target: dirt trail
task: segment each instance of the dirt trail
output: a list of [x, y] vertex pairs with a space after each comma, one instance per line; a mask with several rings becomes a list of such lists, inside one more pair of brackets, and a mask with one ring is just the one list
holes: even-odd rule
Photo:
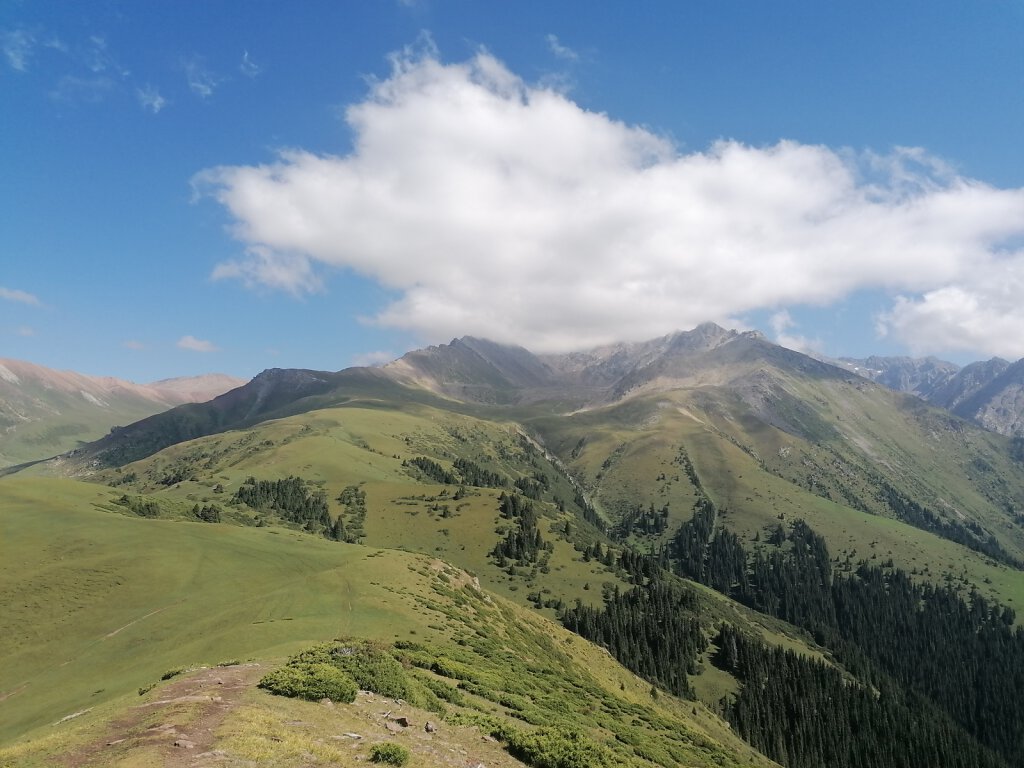
[[198, 768], [227, 765], [229, 760], [226, 754], [215, 749], [216, 731], [232, 709], [237, 706], [244, 692], [254, 686], [264, 671], [257, 663], [233, 666], [200, 669], [161, 687], [158, 698], [132, 707], [126, 716], [112, 722], [102, 739], [86, 745], [65, 757], [64, 766], [72, 768], [117, 764], [129, 751], [137, 753], [141, 750], [151, 757], [152, 764], [173, 768]]

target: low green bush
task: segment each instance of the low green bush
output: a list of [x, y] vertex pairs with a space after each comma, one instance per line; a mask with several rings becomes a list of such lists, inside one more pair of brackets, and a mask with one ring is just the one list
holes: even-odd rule
[[507, 748], [510, 754], [534, 768], [597, 768], [615, 765], [607, 749], [581, 733], [561, 728], [551, 728], [543, 727], [531, 732], [513, 731], [507, 741]]
[[371, 762], [399, 766], [405, 765], [409, 758], [409, 751], [404, 747], [398, 744], [391, 742], [384, 742], [373, 746], [370, 751], [370, 756]]
[[269, 673], [262, 678], [258, 685], [274, 694], [294, 698], [316, 701], [327, 699], [338, 702], [350, 703], [354, 701], [357, 693], [357, 685], [349, 676], [333, 665], [321, 663], [291, 663]]
[[391, 698], [409, 700], [409, 688], [404, 670], [401, 664], [384, 649], [366, 642], [339, 645], [332, 651], [332, 663], [345, 672], [363, 689]]
[[417, 676], [417, 679], [439, 699], [443, 700], [458, 706], [466, 706], [466, 699], [462, 692], [456, 688], [440, 680], [425, 676]]

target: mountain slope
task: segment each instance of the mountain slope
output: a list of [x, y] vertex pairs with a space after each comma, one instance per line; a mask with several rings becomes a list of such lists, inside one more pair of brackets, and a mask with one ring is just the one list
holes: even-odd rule
[[[87, 761], [89, 765], [183, 764], [195, 754], [173, 746], [209, 725], [211, 695], [220, 713], [216, 735], [201, 735], [203, 747], [219, 751], [218, 762], [305, 765], [311, 753], [342, 766], [365, 761], [371, 743], [390, 739], [409, 746], [420, 766], [458, 766], [459, 755], [482, 754], [497, 765], [521, 765], [506, 741], [541, 726], [555, 739], [574, 732], [613, 765], [769, 765], [705, 707], [663, 694], [652, 699], [649, 685], [627, 672], [604, 653], [541, 616], [480, 590], [468, 575], [431, 557], [332, 542], [281, 528], [253, 528], [143, 519], [119, 513], [115, 491], [68, 481], [5, 478], [0, 518], [4, 531], [0, 586], [6, 608], [0, 620], [0, 744], [0, 765], [25, 766]], [[408, 685], [442, 692], [447, 702], [428, 696], [409, 705], [381, 695], [326, 709], [322, 704], [280, 701], [252, 687], [259, 676], [299, 649], [340, 636], [370, 643], [407, 663], [397, 672]], [[229, 666], [162, 684], [189, 668], [219, 663]], [[440, 722], [436, 735], [416, 738], [427, 718]], [[360, 738], [338, 737], [343, 721], [359, 728]], [[416, 730], [395, 724], [398, 713], [418, 724]], [[495, 746], [476, 750], [482, 737]], [[500, 725], [500, 742], [489, 736]]]
[[[964, 392], [950, 408], [955, 413], [1000, 434], [1024, 437], [1024, 358], [1013, 364], [993, 366], [999, 372], [990, 377], [982, 377], [978, 386]], [[966, 372], [970, 366], [961, 372]], [[1006, 362], [999, 360], [1000, 364]]]
[[92, 377], [68, 371], [57, 371], [23, 361], [0, 359], [0, 466], [47, 458], [104, 435], [115, 425], [131, 423], [150, 415], [184, 403], [206, 401], [246, 382], [220, 374], [164, 380], [142, 385], [107, 377]]
[[[1013, 744], [1024, 732], [979, 659], [979, 638], [994, 638], [1007, 682], [1024, 674], [1024, 634], [1013, 635], [1014, 607], [1024, 604], [1024, 463], [1014, 442], [908, 396], [748, 334], [704, 326], [690, 332], [568, 356], [539, 356], [470, 338], [418, 352], [396, 370], [274, 371], [210, 404], [180, 408], [136, 425], [76, 454], [29, 472], [83, 474], [114, 487], [113, 502], [127, 514], [178, 520], [218, 520], [249, 527], [284, 526], [294, 532], [434, 555], [474, 574], [486, 588], [572, 626], [663, 689], [694, 696], [725, 713], [761, 748], [795, 766], [815, 765], [815, 740], [829, 740], [829, 755], [869, 755], [878, 743], [894, 744], [879, 723], [902, 722], [908, 740], [962, 765], [1018, 765]], [[752, 658], [771, 666], [787, 696], [785, 665], [798, 669], [835, 719], [865, 706], [873, 724], [852, 745], [774, 711], [769, 731], [742, 713], [767, 707], [750, 684]], [[936, 676], [919, 648], [941, 635], [958, 676]], [[783, 646], [805, 660], [780, 658], [746, 643]], [[905, 608], [883, 620], [876, 617], [897, 594]], [[923, 636], [913, 616], [920, 611], [934, 628]], [[532, 711], [520, 692], [509, 691], [521, 713]], [[795, 702], [785, 698], [770, 705], [792, 714]], [[882, 698], [864, 697], [861, 685], [887, 692]], [[863, 601], [863, 611], [842, 613], [851, 599]], [[708, 587], [691, 595], [682, 576]], [[782, 745], [770, 733], [803, 734]], [[985, 728], [964, 713], [986, 711]], [[880, 638], [880, 626], [901, 629]]]
[[1001, 357], [960, 367], [934, 358], [872, 357], [866, 359], [843, 358], [834, 362], [842, 367], [897, 391], [913, 393], [932, 404], [950, 411], [985, 428], [1007, 436], [1024, 435], [1024, 359], [1012, 364]]

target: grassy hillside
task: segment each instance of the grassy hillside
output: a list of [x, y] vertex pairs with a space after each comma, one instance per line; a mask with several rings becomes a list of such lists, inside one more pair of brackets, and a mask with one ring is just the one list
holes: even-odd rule
[[[212, 673], [182, 673], [179, 689], [177, 673], [200, 665], [256, 661], [264, 671], [300, 648], [338, 636], [376, 640], [406, 661], [408, 674], [444, 691], [462, 683], [464, 693], [444, 708], [452, 722], [442, 724], [443, 735], [428, 741], [409, 732], [395, 738], [411, 747], [419, 765], [453, 765], [447, 752], [468, 748], [499, 723], [504, 732], [530, 733], [539, 728], [577, 730], [620, 765], [730, 765], [767, 763], [733, 737], [726, 726], [701, 705], [681, 702], [666, 694], [651, 698], [650, 687], [614, 663], [607, 655], [533, 612], [480, 591], [468, 575], [429, 557], [330, 541], [275, 527], [255, 528], [133, 517], [115, 503], [119, 491], [71, 481], [9, 478], [0, 481], [0, 593], [4, 607], [0, 629], [0, 743], [11, 745], [0, 753], [2, 765], [50, 765], [61, 759], [82, 759], [96, 765], [162, 763], [172, 740], [213, 716], [210, 693], [196, 675], [212, 686]], [[210, 745], [236, 761], [259, 759], [282, 765], [301, 765], [311, 750], [326, 756], [341, 723], [364, 732], [375, 722], [375, 735], [332, 756], [342, 766], [365, 760], [369, 744], [386, 736], [379, 710], [396, 706], [338, 705], [329, 720], [322, 705], [280, 700], [253, 688], [255, 671], [230, 666], [217, 673], [222, 713]], [[405, 710], [416, 723], [443, 716], [410, 708]], [[489, 746], [493, 764], [518, 764]]]
[[169, 669], [195, 664], [286, 653], [311, 640], [352, 633], [389, 638], [415, 629], [431, 634], [413, 605], [387, 589], [416, 558], [399, 554], [380, 559], [376, 550], [326, 541], [290, 531], [137, 519], [116, 513], [110, 490], [71, 481], [2, 480], [0, 586], [4, 610], [0, 619], [0, 691], [0, 738], [5, 740], [159, 679]]
[[[620, 731], [623, 722], [650, 722], [650, 716], [615, 705], [581, 714], [569, 702], [603, 697], [574, 678], [573, 661], [508, 629], [497, 641], [483, 626], [531, 626], [543, 635], [558, 631], [548, 621], [564, 613], [568, 625], [608, 646], [622, 661], [662, 686], [740, 718], [722, 698], [762, 711], [724, 623], [751, 637], [825, 663], [812, 669], [753, 649], [749, 658], [773, 665], [796, 664], [839, 718], [860, 706], [884, 714], [881, 730], [861, 732], [857, 755], [888, 739], [883, 725], [896, 717], [913, 731], [913, 746], [955, 743], [960, 757], [971, 761], [985, 751], [974, 739], [971, 704], [918, 664], [921, 635], [912, 622], [927, 601], [928, 622], [941, 615], [956, 629], [956, 604], [980, 623], [978, 636], [945, 631], [958, 669], [972, 669], [981, 630], [999, 641], [1013, 670], [1024, 657], [1009, 636], [1024, 598], [1024, 470], [1009, 441], [896, 393], [830, 369], [785, 369], [790, 357], [759, 359], [740, 347], [712, 376], [666, 368], [664, 376], [691, 375], [687, 386], [666, 386], [657, 376], [639, 375], [628, 400], [557, 415], [546, 405], [459, 404], [397, 386], [372, 391], [367, 371], [343, 385], [310, 372], [273, 372], [219, 411], [188, 409], [211, 433], [116, 467], [94, 454], [31, 469], [11, 488], [46, 509], [45, 474], [64, 473], [89, 477], [97, 513], [125, 525], [163, 527], [203, 539], [288, 542], [293, 548], [277, 575], [322, 568], [306, 559], [355, 551], [340, 567], [345, 591], [372, 593], [382, 582], [366, 579], [366, 551], [328, 539], [363, 543], [385, 571], [395, 549], [451, 563], [484, 588], [516, 603], [494, 614], [449, 585], [464, 578], [440, 565], [440, 585], [421, 567], [407, 565], [434, 585], [411, 595], [391, 584], [375, 637], [402, 641], [391, 650], [409, 667], [434, 670], [479, 699], [471, 709], [544, 727], [584, 721], [595, 742], [630, 760], [653, 757], [620, 749], [652, 738]], [[900, 639], [901, 668], [878, 650], [878, 628], [893, 619], [840, 625], [838, 609], [863, 584], [866, 612], [884, 608], [896, 592], [906, 602]], [[263, 567], [254, 587], [261, 605], [310, 606], [311, 615], [334, 615], [339, 573], [296, 582], [299, 593], [273, 591]], [[514, 681], [537, 671], [548, 656], [558, 659], [575, 694], [524, 698]], [[167, 427], [196, 425], [161, 417], [155, 432], [139, 424], [106, 442], [124, 457], [181, 437]], [[190, 595], [212, 578], [211, 596], [238, 612], [219, 585], [246, 582], [245, 571], [270, 553], [243, 558], [229, 579], [207, 573], [185, 582], [175, 567], [168, 595]], [[108, 620], [117, 630], [92, 627], [79, 642], [119, 636], [137, 624], [158, 624], [190, 600], [180, 599]], [[893, 691], [894, 676], [911, 667], [918, 687], [876, 702], [864, 690]], [[659, 764], [704, 760], [685, 739], [653, 759]], [[696, 597], [674, 603], [683, 573], [732, 597], [700, 587]], [[1009, 759], [1017, 730], [1005, 722], [1007, 738], [982, 734]], [[935, 715], [915, 722], [915, 695], [930, 695]], [[788, 748], [750, 731], [767, 752], [781, 760]], [[258, 405], [280, 415], [269, 422], [244, 416]], [[815, 744], [799, 744], [801, 765], [814, 765]], [[79, 563], [102, 590], [107, 570]], [[473, 722], [515, 741], [517, 736], [478, 716]], [[437, 670], [491, 669], [495, 672], [466, 677]], [[420, 628], [409, 629], [402, 611], [412, 605]], [[297, 618], [289, 614], [270, 622], [284, 632]], [[544, 692], [556, 683], [533, 675], [530, 685]], [[256, 652], [280, 657], [286, 640]], [[646, 704], [652, 701], [650, 684], [634, 683]], [[913, 593], [913, 583], [952, 589]], [[705, 718], [705, 708], [689, 703], [690, 717]], [[847, 629], [860, 633], [857, 648], [845, 641]], [[191, 654], [213, 661], [203, 645]], [[988, 694], [978, 707], [1004, 700]], [[308, 394], [289, 401], [295, 386]]]
[[[1009, 440], [978, 430], [913, 400], [873, 385], [826, 382], [806, 392], [804, 403], [845, 403], [843, 411], [820, 423], [838, 426], [814, 440], [767, 425], [732, 395], [717, 389], [664, 393], [564, 417], [539, 417], [526, 424], [583, 484], [597, 507], [611, 520], [620, 519], [630, 508], [668, 508], [668, 524], [662, 534], [631, 537], [640, 548], [666, 544], [680, 523], [690, 518], [696, 492], [684, 469], [684, 457], [690, 461], [706, 492], [721, 510], [718, 522], [753, 544], [773, 525], [802, 518], [825, 537], [833, 554], [843, 563], [861, 560], [892, 564], [932, 582], [972, 585], [1008, 604], [1024, 606], [1024, 571], [936, 534], [897, 519], [878, 492], [887, 485], [934, 511], [940, 519], [980, 522], [1014, 558], [1024, 545], [1021, 511], [1024, 507], [1024, 468], [1010, 457]], [[804, 414], [804, 425], [818, 423]]]

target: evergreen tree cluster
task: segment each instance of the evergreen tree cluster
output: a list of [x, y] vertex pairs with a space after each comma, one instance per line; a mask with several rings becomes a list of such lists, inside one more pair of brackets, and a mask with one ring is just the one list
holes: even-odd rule
[[326, 495], [323, 491], [317, 490], [311, 493], [307, 489], [306, 482], [298, 477], [291, 476], [282, 480], [266, 481], [249, 477], [233, 496], [234, 501], [243, 503], [256, 510], [273, 512], [287, 521], [301, 525], [312, 533], [321, 533], [331, 539], [335, 524], [330, 517]]
[[541, 553], [553, 550], [552, 543], [544, 541], [539, 527], [537, 514], [532, 503], [517, 494], [502, 494], [499, 498], [499, 512], [503, 518], [515, 520], [515, 524], [496, 545], [490, 554], [494, 557], [499, 567], [506, 567], [508, 559], [522, 563], [536, 563]]
[[688, 677], [697, 673], [697, 660], [708, 644], [697, 616], [698, 602], [696, 596], [689, 590], [655, 580], [623, 593], [616, 588], [606, 599], [603, 608], [594, 608], [577, 601], [575, 607], [564, 612], [560, 618], [564, 626], [589, 640], [606, 648], [622, 664], [646, 679], [679, 696], [694, 698]]
[[500, 474], [483, 468], [471, 461], [458, 457], [454, 462], [454, 469], [460, 474], [463, 484], [475, 487], [484, 487], [493, 488], [506, 487], [508, 483], [507, 478]]
[[193, 516], [200, 520], [205, 522], [218, 523], [221, 521], [221, 508], [216, 505], [206, 504], [201, 507], [196, 503], [192, 510]]
[[442, 484], [454, 484], [458, 483], [458, 478], [451, 472], [445, 469], [438, 463], [426, 457], [421, 456], [403, 461], [403, 466], [409, 466], [414, 467], [429, 479]]
[[363, 535], [363, 527], [367, 511], [366, 502], [366, 493], [357, 485], [349, 485], [344, 488], [336, 500], [345, 507], [345, 512], [335, 519], [329, 538], [350, 543], [358, 543], [359, 538]]
[[549, 488], [549, 479], [545, 474], [537, 472], [531, 477], [525, 477], [517, 478], [514, 482], [515, 488], [526, 497], [538, 501], [542, 499], [543, 492]]
[[117, 503], [122, 506], [126, 507], [138, 516], [150, 518], [155, 518], [160, 516], [160, 507], [156, 502], [140, 497], [129, 497], [126, 493], [118, 499]]
[[453, 463], [454, 472], [447, 470], [437, 462], [426, 457], [421, 456], [403, 461], [403, 466], [413, 467], [419, 470], [426, 478], [438, 483], [447, 485], [458, 484], [480, 487], [503, 488], [508, 486], [508, 479], [500, 473], [488, 470], [467, 459], [461, 458], [456, 458]]
[[158, 483], [165, 486], [173, 486], [185, 481], [196, 480], [195, 472], [189, 466], [177, 466], [170, 471], [158, 480]]
[[660, 510], [656, 510], [651, 502], [646, 510], [641, 504], [637, 504], [626, 511], [621, 517], [614, 530], [614, 534], [617, 538], [624, 539], [632, 535], [655, 536], [661, 535], [668, 527], [669, 508], [667, 502]]
[[768, 646], [744, 636], [729, 624], [723, 624], [714, 643], [718, 648], [714, 663], [744, 683], [738, 697], [723, 701], [725, 715], [739, 735], [764, 754], [790, 768], [936, 768], [1001, 768], [1008, 764], [967, 736], [931, 703], [916, 696], [906, 697], [886, 686], [877, 693], [845, 678], [837, 669], [782, 648]]
[[604, 522], [594, 508], [586, 498], [582, 491], [576, 489], [574, 496], [574, 503], [581, 512], [584, 520], [592, 525], [598, 530], [604, 532], [606, 527]]
[[994, 536], [988, 533], [975, 521], [960, 522], [943, 518], [909, 498], [887, 483], [882, 482], [878, 490], [879, 497], [890, 509], [897, 518], [909, 524], [965, 546], [1018, 569], [1024, 567], [1023, 563], [1006, 551]]
[[780, 526], [770, 539], [786, 547], [747, 553], [735, 535], [720, 529], [703, 548], [696, 534], [708, 529], [697, 517], [707, 511], [698, 510], [693, 524], [673, 551], [679, 571], [757, 610], [808, 630], [860, 679], [881, 686], [899, 686], [925, 698], [983, 744], [1016, 765], [1024, 765], [1024, 699], [1017, 692], [1024, 690], [1024, 630], [1011, 628], [1015, 617], [1011, 609], [991, 605], [975, 592], [969, 603], [951, 588], [916, 584], [900, 570], [890, 572], [863, 564], [849, 577], [832, 576], [830, 555], [824, 540], [802, 521], [794, 522], [787, 537]]

